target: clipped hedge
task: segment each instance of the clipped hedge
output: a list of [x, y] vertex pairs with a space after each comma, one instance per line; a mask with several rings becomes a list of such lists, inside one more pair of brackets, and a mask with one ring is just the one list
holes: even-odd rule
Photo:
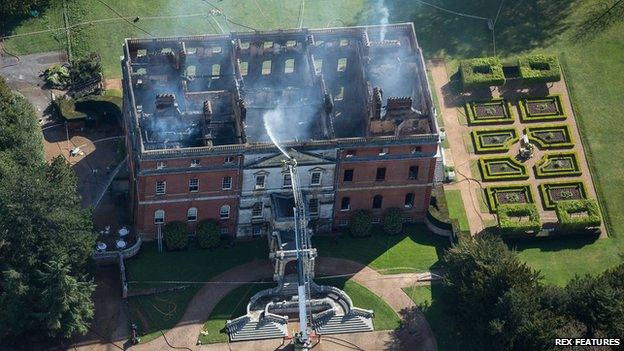
[[[541, 227], [539, 214], [535, 204], [506, 204], [498, 206], [497, 213], [499, 230], [500, 234], [505, 236], [522, 235], [535, 235], [540, 231]], [[523, 220], [517, 220], [518, 216], [524, 218]]]
[[[537, 146], [540, 150], [574, 148], [574, 140], [567, 124], [548, 124], [546, 125], [540, 125], [526, 128], [526, 133], [530, 141]], [[552, 134], [555, 133], [562, 133], [565, 138], [564, 141], [549, 140], [548, 135]], [[543, 134], [547, 134], [544, 137]]]
[[463, 87], [465, 89], [488, 88], [491, 86], [500, 86], [504, 84], [505, 80], [502, 63], [500, 59], [496, 57], [485, 57], [481, 58], [476, 58], [460, 61], [460, 71]]
[[[513, 110], [510, 102], [501, 98], [499, 99], [494, 99], [486, 101], [466, 101], [464, 107], [469, 124], [510, 124], [514, 122]], [[478, 107], [483, 107], [487, 108], [489, 106], [499, 106], [503, 109], [503, 114], [490, 116], [478, 115], [477, 110]]]
[[580, 180], [578, 181], [552, 182], [540, 184], [539, 189], [540, 195], [542, 199], [542, 203], [545, 209], [550, 210], [555, 210], [557, 201], [561, 201], [580, 200], [578, 199], [573, 199], [557, 200], [553, 199], [551, 195], [550, 190], [562, 189], [566, 189], [576, 188], [582, 200], [587, 198], [587, 192], [586, 187], [583, 181]]
[[200, 247], [205, 248], [212, 248], [218, 246], [220, 242], [220, 230], [217, 221], [213, 220], [207, 220], [199, 223], [196, 233], [196, 238], [198, 243]]
[[349, 226], [349, 231], [352, 237], [362, 237], [369, 236], [372, 234], [371, 213], [365, 210], [358, 210], [352, 217]]
[[[556, 94], [543, 97], [531, 97], [521, 98], [518, 102], [520, 114], [520, 118], [522, 122], [543, 122], [565, 120], [567, 117], [563, 107], [561, 95]], [[528, 106], [530, 104], [534, 104], [536, 103], [554, 103], [557, 110], [555, 113], [549, 112], [535, 113], [531, 113]]]
[[[520, 140], [515, 128], [504, 128], [502, 129], [488, 129], [472, 130], [471, 133], [472, 142], [475, 149], [475, 153], [487, 153], [508, 152], [511, 146]], [[501, 135], [506, 139], [496, 143], [486, 143], [484, 139], [487, 137], [498, 136]]]
[[[602, 221], [599, 207], [596, 201], [592, 199], [585, 199], [579, 200], [560, 201], [556, 202], [555, 209], [557, 217], [559, 222], [560, 230], [570, 232], [579, 232], [584, 231], [590, 228], [598, 227], [601, 225]], [[581, 215], [576, 215], [574, 214], [585, 213]]]
[[56, 98], [53, 103], [60, 117], [67, 121], [77, 121], [86, 119], [87, 114], [76, 110], [75, 103], [73, 99], [68, 98], [64, 97]]
[[[483, 157], [479, 158], [479, 168], [481, 172], [482, 178], [485, 181], [494, 181], [517, 180], [525, 180], [529, 178], [529, 175], [525, 166], [508, 156], [496, 156], [492, 157]], [[502, 163], [507, 165], [510, 169], [509, 171], [501, 172], [495, 172], [491, 167], [498, 163], [498, 164]]]
[[403, 229], [403, 213], [400, 209], [396, 208], [390, 208], [386, 213], [384, 217], [384, 221], [383, 226], [384, 232], [389, 235], [396, 235], [401, 233]]
[[178, 250], [186, 248], [188, 244], [188, 238], [187, 227], [185, 223], [178, 221], [174, 221], [166, 224], [163, 229], [165, 243], [168, 250]]
[[535, 54], [518, 58], [518, 61], [520, 76], [523, 82], [529, 84], [552, 82], [561, 80], [561, 76], [559, 60], [556, 56], [552, 55]]
[[494, 213], [500, 205], [496, 194], [503, 193], [513, 193], [522, 192], [525, 196], [528, 203], [534, 203], [534, 197], [532, 189], [529, 184], [519, 184], [517, 185], [489, 186], [485, 190], [486, 194], [487, 202], [490, 212]]
[[[574, 152], [566, 152], [564, 153], [552, 153], [544, 154], [535, 165], [534, 169], [536, 178], [561, 177], [579, 176], [582, 174], [576, 153]], [[561, 161], [568, 161], [571, 163], [571, 167], [556, 167], [556, 163]], [[555, 168], [546, 169], [552, 164], [555, 164]]]
[[60, 116], [67, 121], [77, 121], [86, 119], [89, 113], [100, 115], [104, 113], [109, 117], [120, 117], [122, 113], [122, 109], [123, 99], [119, 97], [110, 95], [91, 95], [75, 100], [63, 97], [56, 99], [54, 103]]

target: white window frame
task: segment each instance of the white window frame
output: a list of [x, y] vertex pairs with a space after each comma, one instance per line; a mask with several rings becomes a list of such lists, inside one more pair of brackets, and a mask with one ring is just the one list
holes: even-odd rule
[[166, 193], [166, 181], [158, 181], [156, 182], [155, 193], [157, 195], [165, 195]]
[[[157, 224], [164, 224], [165, 220], [165, 211], [161, 209], [154, 211], [154, 223]], [[159, 216], [160, 213], [162, 213], [162, 216]]]
[[234, 162], [234, 157], [230, 156], [228, 156], [224, 158], [224, 164], [233, 164]]
[[201, 163], [200, 160], [201, 159], [192, 159], [190, 165], [190, 167], [199, 167]]
[[198, 217], [198, 212], [197, 208], [193, 207], [192, 207], [187, 210], [187, 222], [196, 222]]
[[220, 207], [220, 219], [224, 220], [230, 218], [230, 206], [228, 205], [224, 205]]
[[164, 161], [161, 161], [157, 162], [156, 170], [157, 169], [162, 169], [166, 168], [166, 163]]
[[[265, 189], [266, 185], [266, 175], [262, 174], [255, 176], [255, 189]], [[260, 186], [258, 183], [259, 179], [262, 179], [262, 183]]]
[[[193, 179], [189, 179], [189, 183], [188, 184], [189, 188], [189, 192], [196, 193], [194, 192], [199, 192], [199, 179], [197, 178], [191, 178]], [[194, 185], [192, 184], [194, 180], [195, 182], [196, 180], [196, 184]], [[192, 190], [194, 186], [195, 187], [197, 188], [194, 190]]]
[[[256, 204], [255, 202], [252, 208], [252, 218], [263, 218], [264, 208], [264, 204], [261, 202], [257, 202]], [[258, 214], [256, 211], [257, 205], [260, 204], [260, 211]]]
[[[231, 190], [232, 188], [232, 177], [230, 176], [226, 176], [222, 178], [222, 190]], [[227, 179], [227, 183], [226, 181]]]
[[[350, 210], [350, 199], [351, 201], [350, 197], [343, 197], [341, 200], [341, 202], [340, 211], [345, 212]], [[345, 198], [347, 198], [349, 199], [346, 209], [345, 207], [344, 209], [342, 205]]]
[[[322, 172], [318, 171], [314, 171], [311, 173], [310, 184], [312, 186], [320, 186], [322, 183]], [[315, 174], [318, 174], [318, 182], [314, 183], [314, 178]]]

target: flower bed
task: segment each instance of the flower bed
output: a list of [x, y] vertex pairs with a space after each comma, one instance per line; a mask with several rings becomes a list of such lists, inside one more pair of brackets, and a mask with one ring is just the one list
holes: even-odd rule
[[503, 156], [501, 157], [483, 157], [479, 159], [479, 166], [483, 180], [486, 181], [520, 180], [524, 180], [529, 178], [529, 176], [525, 166], [522, 164], [507, 156]]
[[500, 205], [497, 210], [499, 233], [504, 236], [531, 236], [536, 234], [540, 231], [541, 227], [539, 214], [535, 205], [526, 203], [527, 204], [512, 204]]
[[559, 61], [557, 57], [553, 55], [544, 55], [539, 54], [535, 55], [531, 55], [518, 58], [518, 61], [520, 76], [523, 82], [528, 84], [552, 82], [561, 80], [561, 75]]
[[523, 98], [519, 100], [520, 119], [524, 122], [535, 122], [548, 121], [565, 120], [567, 117], [564, 111], [560, 95], [551, 95], [544, 97], [533, 97]]
[[557, 202], [555, 208], [557, 216], [559, 222], [560, 230], [574, 233], [575, 232], [581, 232], [601, 225], [601, 217], [599, 207], [596, 201], [592, 199], [586, 199], [582, 200], [577, 200], [561, 201]]
[[462, 60], [460, 64], [460, 71], [463, 89], [488, 88], [491, 86], [502, 86], [505, 82], [501, 59], [494, 57], [484, 57], [465, 60]]
[[515, 128], [505, 128], [503, 129], [489, 129], [475, 130], [471, 131], [471, 136], [476, 153], [508, 152], [511, 145], [517, 142], [519, 138]]
[[494, 213], [500, 205], [527, 203], [534, 203], [534, 197], [531, 189], [528, 184], [520, 184], [522, 185], [496, 186], [487, 187], [485, 190], [488, 205], [490, 212]]
[[572, 152], [567, 152], [565, 153], [551, 153], [543, 155], [539, 161], [535, 166], [535, 177], [539, 178], [571, 176], [578, 176], [582, 174], [578, 161], [576, 153]]
[[494, 99], [487, 101], [467, 101], [465, 104], [465, 110], [468, 121], [471, 124], [509, 124], [514, 122], [511, 105], [510, 103], [503, 99]]
[[536, 145], [540, 149], [555, 149], [572, 148], [574, 145], [572, 137], [568, 125], [564, 124], [554, 124], [552, 125], [543, 125], [526, 128], [526, 132], [530, 141]]
[[587, 199], [587, 193], [586, 188], [583, 181], [573, 181], [569, 182], [563, 182], [543, 183], [538, 186], [544, 208], [548, 210], [554, 210], [558, 201], [577, 200]]

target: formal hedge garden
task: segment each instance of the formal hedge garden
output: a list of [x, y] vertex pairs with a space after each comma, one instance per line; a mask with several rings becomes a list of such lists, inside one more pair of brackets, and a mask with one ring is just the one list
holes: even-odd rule
[[541, 125], [526, 128], [526, 133], [530, 141], [540, 149], [544, 150], [555, 149], [562, 149], [575, 147], [571, 133], [567, 124], [552, 124], [550, 125]]
[[524, 203], [534, 203], [534, 197], [531, 187], [527, 184], [521, 184], [519, 185], [495, 186], [487, 187], [485, 190], [487, 202], [490, 212], [495, 213], [497, 209], [500, 205]]
[[567, 181], [565, 182], [555, 182], [543, 183], [538, 186], [543, 205], [546, 210], [554, 210], [558, 201], [578, 200], [587, 199], [587, 193], [585, 185], [583, 181]]
[[479, 166], [483, 181], [495, 181], [518, 180], [525, 180], [529, 178], [529, 175], [525, 166], [508, 156], [497, 156], [493, 157], [481, 157], [479, 160]]
[[538, 178], [559, 177], [580, 176], [582, 173], [579, 166], [578, 159], [575, 152], [567, 152], [563, 153], [549, 153], [542, 156], [535, 166], [535, 177]]
[[551, 95], [544, 97], [530, 97], [522, 98], [518, 101], [520, 113], [520, 117], [523, 122], [539, 122], [550, 121], [565, 120], [567, 117], [564, 110], [561, 97], [560, 95]]
[[463, 88], [466, 89], [488, 88], [491, 86], [502, 86], [505, 82], [505, 77], [503, 71], [502, 63], [500, 59], [496, 57], [486, 57], [482, 58], [474, 58], [460, 61], [460, 71]]
[[537, 207], [533, 204], [507, 204], [498, 206], [497, 212], [498, 220], [499, 233], [504, 236], [513, 236], [534, 235], [540, 231], [541, 227], [540, 219]]
[[519, 141], [519, 137], [515, 128], [505, 128], [501, 129], [491, 129], [471, 130], [471, 136], [475, 151], [475, 153], [485, 153], [508, 152], [511, 146], [515, 143]]
[[163, 229], [165, 243], [168, 250], [178, 250], [186, 248], [188, 245], [188, 239], [187, 226], [185, 223], [178, 221], [174, 221], [166, 224]]
[[464, 106], [468, 122], [475, 125], [480, 124], [484, 125], [487, 124], [510, 124], [514, 122], [513, 110], [510, 102], [509, 102], [504, 99], [494, 99], [486, 101], [466, 101]]
[[591, 228], [599, 227], [602, 223], [599, 207], [596, 201], [592, 199], [585, 199], [581, 200], [577, 200], [561, 201], [557, 202], [555, 208], [557, 216], [559, 222], [560, 230], [568, 232], [581, 232]]
[[561, 75], [559, 61], [557, 57], [553, 55], [536, 54], [536, 55], [523, 56], [518, 59], [520, 77], [524, 83], [529, 84], [553, 82], [561, 80]]

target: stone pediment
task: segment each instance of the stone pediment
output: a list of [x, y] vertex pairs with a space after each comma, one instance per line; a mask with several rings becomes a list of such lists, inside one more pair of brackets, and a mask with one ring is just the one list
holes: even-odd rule
[[[288, 153], [291, 157], [297, 160], [298, 165], [313, 165], [330, 164], [336, 161], [322, 156], [310, 153], [298, 151], [291, 149]], [[283, 165], [283, 161], [287, 159], [284, 154], [279, 153], [259, 160], [249, 165], [249, 167], [256, 168], [265, 168], [282, 167]]]

